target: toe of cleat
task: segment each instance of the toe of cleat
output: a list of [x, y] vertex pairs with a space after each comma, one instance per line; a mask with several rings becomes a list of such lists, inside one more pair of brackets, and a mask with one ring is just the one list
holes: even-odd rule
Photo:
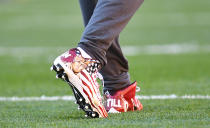
[[55, 65], [53, 64], [50, 69], [51, 71], [55, 70], [53, 71], [59, 72], [63, 71], [63, 67], [59, 64]]
[[65, 81], [68, 81], [68, 77], [66, 73], [64, 73], [64, 71], [61, 65], [59, 64], [55, 65], [52, 65], [50, 69], [51, 71], [55, 71], [56, 73], [56, 79], [60, 79], [59, 78]]

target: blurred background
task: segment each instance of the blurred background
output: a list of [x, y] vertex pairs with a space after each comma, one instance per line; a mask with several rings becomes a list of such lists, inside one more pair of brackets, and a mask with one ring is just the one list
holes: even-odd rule
[[[210, 17], [210, 1], [206, 0], [177, 0], [173, 1], [167, 0], [146, 0], [120, 35], [120, 40], [123, 50], [127, 57], [130, 63], [130, 69], [131, 79], [138, 82], [144, 95], [173, 94], [181, 95], [186, 94], [210, 94]], [[54, 58], [70, 48], [76, 46], [84, 29], [82, 17], [79, 5], [77, 0], [0, 0], [0, 92], [0, 96], [38, 96], [45, 95], [49, 96], [60, 95], [70, 95], [72, 94], [68, 86], [60, 80], [55, 80], [55, 74], [49, 70]]]

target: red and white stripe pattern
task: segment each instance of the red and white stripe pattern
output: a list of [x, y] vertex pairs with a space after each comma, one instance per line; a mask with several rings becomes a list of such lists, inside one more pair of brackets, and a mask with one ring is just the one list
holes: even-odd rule
[[94, 82], [93, 73], [91, 76], [85, 69], [83, 70], [79, 73], [77, 75], [73, 73], [73, 71], [64, 64], [61, 60], [57, 60], [62, 67], [64, 68], [65, 72], [68, 76], [69, 81], [78, 89], [85, 99], [91, 106], [94, 112], [95, 110], [99, 115], [99, 117], [103, 117], [104, 118], [108, 116], [108, 115], [101, 101], [101, 97], [100, 93], [96, 93], [99, 91], [98, 84], [97, 82], [97, 85], [95, 80]]
[[90, 75], [85, 69], [81, 71], [78, 75], [82, 83], [83, 92], [85, 93], [88, 99], [87, 99], [92, 107], [93, 111], [96, 111], [99, 115], [99, 117], [107, 117], [108, 115], [102, 103], [102, 100], [101, 95], [99, 91], [99, 85], [95, 79], [94, 75], [96, 74], [92, 74]]
[[[92, 109], [99, 114], [99, 117], [107, 117], [108, 115], [102, 103], [102, 100], [101, 95], [99, 89], [99, 85], [96, 80], [97, 72], [96, 68], [100, 65], [97, 64], [97, 61], [91, 61], [90, 65], [85, 69], [84, 69], [78, 73], [77, 74], [73, 72], [71, 65], [73, 63], [76, 56], [82, 54], [76, 49], [72, 49], [67, 52], [56, 58], [54, 62], [54, 65], [60, 64], [63, 69], [64, 69], [64, 73], [66, 73], [68, 77], [69, 80], [73, 86], [77, 88], [77, 89], [85, 99], [86, 103], [90, 104]], [[88, 73], [87, 68], [91, 68], [90, 69]]]

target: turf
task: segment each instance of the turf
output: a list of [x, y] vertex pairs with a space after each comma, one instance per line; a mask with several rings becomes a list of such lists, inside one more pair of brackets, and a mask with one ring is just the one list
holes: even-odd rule
[[109, 127], [113, 128], [120, 127], [134, 127], [132, 128], [141, 127], [183, 127], [202, 128], [209, 127], [210, 123], [209, 122], [209, 102], [206, 100], [153, 100], [150, 101], [146, 100], [141, 101], [145, 104], [143, 112], [131, 112], [119, 114], [110, 114], [108, 119], [88, 119], [84, 117], [84, 113], [76, 109], [76, 105], [71, 102], [62, 101], [54, 102], [1, 102], [0, 107], [0, 118], [1, 126], [4, 127], [45, 127], [43, 128], [50, 127], [88, 127], [95, 128], [100, 127], [104, 128]]
[[[0, 65], [1, 69], [0, 74], [0, 97], [6, 97], [17, 96], [21, 97], [40, 96], [44, 95], [49, 96], [54, 96], [73, 95], [68, 86], [60, 80], [55, 79], [55, 73], [49, 71], [53, 59], [67, 49], [77, 44], [84, 28], [80, 11], [78, 1], [61, 0], [63, 1], [51, 0], [0, 0]], [[24, 101], [20, 102], [16, 102], [0, 101], [0, 127], [60, 127], [146, 127], [185, 127], [204, 128], [210, 127], [210, 104], [209, 99], [200, 100], [175, 99], [171, 100], [142, 100], [145, 109], [141, 112], [131, 112], [120, 114], [110, 114], [108, 119], [86, 119], [83, 112], [77, 110], [77, 106], [71, 101], [63, 101], [49, 102], [44, 101], [28, 102]], [[137, 12], [121, 34], [120, 39], [121, 45], [138, 46], [173, 44], [185, 44], [189, 45], [194, 44], [201, 46], [208, 46], [210, 39], [210, 16], [210, 1], [204, 0], [178, 0], [174, 1], [162, 0], [147, 0]], [[181, 96], [186, 94], [191, 95], [210, 95], [210, 52], [204, 51], [199, 52], [179, 54], [139, 54], [132, 56], [126, 56], [129, 60], [131, 79], [136, 80], [141, 88], [141, 92], [137, 95], [151, 95], [174, 94]], [[40, 48], [46, 48], [47, 52], [40, 51]], [[30, 48], [37, 48], [37, 51], [30, 51]], [[66, 47], [66, 49], [60, 49], [60, 47]]]
[[[164, 55], [139, 55], [131, 57], [128, 57], [130, 64], [130, 72], [133, 81], [136, 80], [139, 84], [139, 86], [144, 90], [140, 93], [146, 95], [171, 94], [176, 94], [180, 95], [187, 94], [201, 94], [205, 95], [209, 94], [210, 78], [209, 80], [210, 72], [210, 58], [209, 60], [210, 53], [202, 53], [198, 54]], [[3, 63], [0, 63], [0, 67], [11, 67], [9, 68], [3, 68], [1, 72], [6, 72], [0, 74], [0, 79], [1, 83], [0, 90], [0, 96], [38, 96], [45, 95], [49, 96], [60, 95], [67, 95], [72, 94], [69, 90], [67, 84], [60, 80], [55, 79], [55, 72], [50, 72], [49, 68], [52, 61], [48, 62], [47, 56], [29, 58], [25, 57], [23, 60], [13, 57], [5, 56], [0, 58]]]
[[[83, 30], [83, 24], [80, 12], [78, 1], [72, 1], [64, 0], [57, 2], [57, 0], [8, 0], [1, 0], [0, 7], [0, 43], [4, 46], [41, 46], [67, 46], [76, 44], [78, 42]], [[124, 45], [163, 44], [172, 43], [190, 43], [192, 42], [202, 44], [209, 44], [210, 16], [209, 18], [210, 8], [209, 10], [210, 1], [202, 0], [196, 1], [198, 0], [178, 0], [174, 1], [160, 0], [156, 1], [152, 0], [147, 0], [137, 12], [121, 35], [121, 44]]]

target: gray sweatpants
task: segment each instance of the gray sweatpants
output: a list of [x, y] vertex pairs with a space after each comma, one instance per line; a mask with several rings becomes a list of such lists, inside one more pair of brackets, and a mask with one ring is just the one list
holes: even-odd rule
[[102, 64], [103, 68], [99, 71], [103, 75], [105, 84], [104, 89], [105, 90], [113, 91], [118, 90], [130, 85], [130, 80], [128, 72], [128, 62], [124, 56], [120, 47], [119, 42], [119, 35], [128, 22], [136, 11], [140, 6], [144, 0], [80, 0], [80, 6], [82, 11], [85, 27], [84, 31], [79, 44], [77, 45], [89, 54], [92, 58], [99, 60]]

